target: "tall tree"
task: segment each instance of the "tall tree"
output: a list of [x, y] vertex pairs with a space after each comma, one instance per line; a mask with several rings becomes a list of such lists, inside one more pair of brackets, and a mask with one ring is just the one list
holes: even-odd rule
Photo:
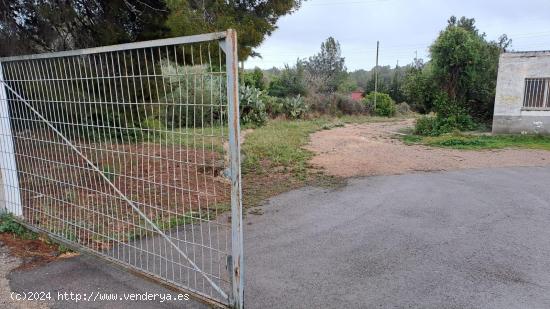
[[166, 0], [141, 0], [137, 1], [123, 0], [0, 0], [0, 56], [22, 53], [51, 51], [90, 47], [175, 36], [190, 35], [208, 32], [223, 31], [229, 28], [237, 29], [239, 42], [239, 59], [243, 60], [250, 56], [259, 56], [252, 50], [276, 29], [276, 22], [280, 17], [293, 12], [300, 7], [302, 0]]
[[439, 36], [430, 48], [430, 52], [432, 60], [432, 74], [440, 90], [445, 93], [449, 101], [449, 105], [456, 106], [452, 109], [457, 112], [461, 110], [469, 113], [479, 119], [490, 119], [494, 100], [499, 55], [511, 42], [505, 35], [500, 37], [498, 41], [487, 41], [485, 35], [480, 33], [475, 24], [475, 20], [463, 17], [459, 20], [455, 17], [451, 17], [445, 30], [441, 32]]
[[346, 77], [345, 57], [341, 57], [341, 51], [339, 42], [332, 37], [329, 37], [326, 41], [321, 44], [321, 50], [318, 54], [313, 56], [305, 63], [305, 67], [307, 75], [307, 82], [313, 87], [315, 91], [327, 93], [334, 92], [336, 91], [341, 80]]
[[137, 1], [116, 0], [0, 0], [0, 39], [3, 43], [0, 48], [0, 56], [24, 53], [54, 51], [130, 42], [138, 40], [152, 39], [166, 36], [168, 32], [164, 25], [168, 12], [164, 1], [158, 0], [143, 0]]
[[253, 50], [258, 46], [277, 28], [276, 24], [279, 18], [295, 11], [301, 6], [302, 0], [183, 0], [166, 0], [170, 13], [167, 22], [173, 36], [188, 35], [207, 32], [223, 31], [229, 28], [236, 29], [238, 34], [239, 48], [239, 60], [244, 60], [250, 56], [260, 56]]
[[397, 65], [396, 66], [393, 73], [393, 75], [391, 81], [391, 82], [388, 93], [393, 100], [400, 103], [404, 101], [404, 97], [402, 89], [403, 73], [403, 72], [402, 68]]

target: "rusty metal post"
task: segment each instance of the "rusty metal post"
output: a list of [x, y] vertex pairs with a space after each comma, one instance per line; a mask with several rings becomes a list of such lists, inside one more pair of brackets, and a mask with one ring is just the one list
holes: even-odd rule
[[240, 157], [240, 141], [239, 137], [240, 131], [239, 102], [238, 67], [237, 44], [237, 34], [235, 30], [229, 28], [225, 39], [227, 79], [228, 116], [229, 130], [230, 157], [231, 177], [231, 215], [232, 237], [232, 255], [230, 263], [232, 290], [230, 302], [233, 308], [243, 308], [244, 291], [243, 276], [244, 272], [243, 245], [242, 204], [241, 176]]

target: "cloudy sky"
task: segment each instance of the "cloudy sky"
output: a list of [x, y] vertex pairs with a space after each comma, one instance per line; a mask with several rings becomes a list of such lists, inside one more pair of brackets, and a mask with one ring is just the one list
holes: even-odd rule
[[419, 56], [426, 59], [428, 47], [446, 25], [447, 19], [452, 15], [475, 18], [479, 29], [487, 34], [488, 39], [496, 39], [505, 32], [513, 41], [512, 50], [550, 50], [550, 0], [381, 0], [307, 0], [295, 14], [281, 18], [278, 23], [279, 28], [262, 45], [257, 51], [262, 55], [263, 59], [256, 58], [246, 62], [245, 67], [250, 68], [257, 66], [265, 69], [275, 66], [280, 67], [286, 63], [293, 64], [297, 58], [305, 58], [318, 52], [320, 45], [327, 37], [332, 36], [339, 40], [349, 70], [364, 68], [369, 70], [375, 63], [376, 40], [380, 40], [380, 63], [384, 65], [406, 64], [411, 62], [417, 51]]

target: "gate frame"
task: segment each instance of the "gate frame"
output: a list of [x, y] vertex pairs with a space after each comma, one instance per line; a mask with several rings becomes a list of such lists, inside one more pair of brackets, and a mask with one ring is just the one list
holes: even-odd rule
[[[9, 110], [7, 91], [8, 87], [4, 81], [2, 62], [76, 56], [167, 45], [189, 44], [217, 40], [226, 57], [228, 122], [229, 132], [229, 156], [231, 176], [231, 233], [232, 237], [231, 252], [228, 258], [228, 272], [231, 279], [231, 292], [228, 296], [229, 306], [240, 309], [244, 308], [244, 267], [243, 244], [241, 169], [240, 148], [240, 125], [239, 102], [238, 63], [238, 44], [236, 30], [228, 29], [228, 31], [188, 36], [122, 44], [75, 50], [0, 58], [0, 160], [1, 186], [0, 191], [6, 204], [2, 210], [14, 214], [17, 221], [34, 232], [45, 232], [40, 229], [29, 224], [23, 220], [22, 207], [15, 154], [11, 117]], [[142, 271], [130, 268], [121, 261], [102, 255], [85, 247], [72, 244], [59, 236], [47, 234], [52, 238], [78, 251], [86, 253], [125, 269], [136, 275], [142, 276], [172, 290], [188, 292], [191, 297], [218, 307], [224, 307], [227, 305], [177, 285], [163, 281]]]
[[229, 29], [226, 33], [226, 40], [219, 43], [226, 54], [227, 86], [228, 113], [231, 177], [231, 216], [232, 248], [231, 261], [228, 261], [231, 268], [229, 270], [232, 281], [232, 296], [230, 300], [232, 308], [244, 308], [244, 294], [243, 269], [244, 271], [242, 212], [241, 164], [240, 155], [240, 126], [239, 103], [238, 64], [238, 56], [237, 51], [238, 47], [237, 34], [235, 30]]
[[3, 82], [4, 79], [1, 58], [0, 61], [0, 167], [1, 193], [7, 205], [0, 206], [1, 211], [12, 213], [16, 216], [22, 216], [22, 207], [17, 170], [17, 166], [15, 158], [14, 143], [11, 124], [11, 117], [8, 106], [8, 100], [6, 88]]

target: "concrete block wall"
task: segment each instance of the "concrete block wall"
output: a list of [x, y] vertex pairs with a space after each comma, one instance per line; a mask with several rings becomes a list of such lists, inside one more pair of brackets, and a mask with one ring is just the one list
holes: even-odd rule
[[493, 133], [500, 134], [508, 133], [509, 134], [525, 133], [534, 134], [550, 134], [550, 110], [538, 110], [536, 111], [523, 109], [524, 92], [525, 82], [525, 78], [550, 78], [550, 51], [542, 51], [540, 52], [523, 52], [505, 53], [501, 55], [500, 59], [496, 93], [493, 123]]

